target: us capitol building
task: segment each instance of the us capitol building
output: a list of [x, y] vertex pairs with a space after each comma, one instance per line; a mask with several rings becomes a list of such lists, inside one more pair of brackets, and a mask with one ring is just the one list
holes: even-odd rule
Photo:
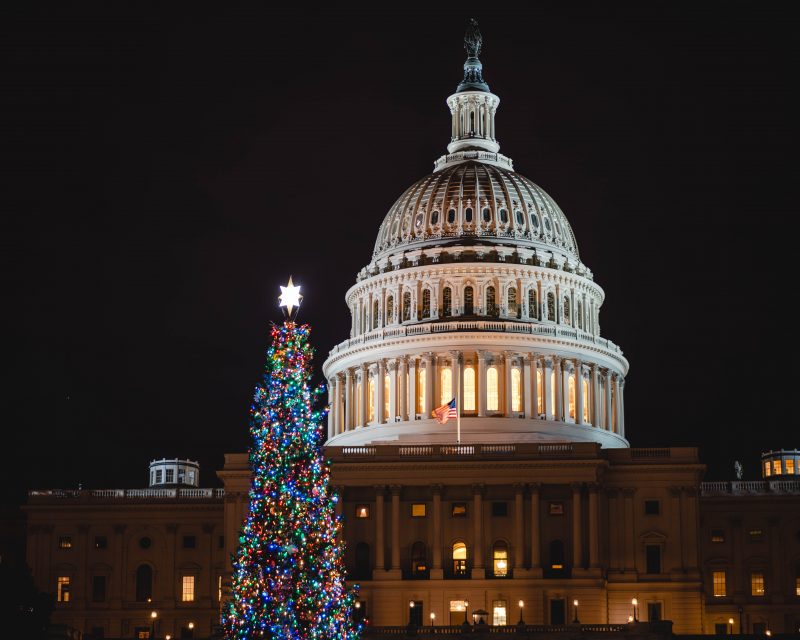
[[[764, 453], [763, 480], [701, 483], [704, 468], [694, 448], [631, 448], [625, 436], [624, 382], [629, 366], [619, 346], [601, 335], [600, 313], [605, 294], [580, 256], [574, 231], [555, 201], [539, 186], [514, 170], [512, 160], [501, 154], [494, 124], [500, 101], [482, 77], [480, 35], [474, 22], [467, 32], [464, 78], [447, 102], [451, 116], [450, 143], [431, 173], [404, 190], [380, 224], [372, 257], [345, 296], [351, 316], [350, 338], [334, 347], [322, 368], [330, 386], [327, 452], [342, 518], [349, 578], [361, 585], [358, 614], [373, 627], [458, 625], [483, 619], [489, 626], [585, 624], [610, 631], [630, 623], [671, 620], [676, 634], [796, 632], [800, 626], [800, 452], [787, 451]], [[250, 476], [246, 453], [232, 453], [218, 473], [225, 489], [200, 489], [198, 465], [184, 459], [153, 461], [147, 490], [32, 491], [28, 503], [28, 560], [39, 588], [57, 594], [55, 619], [94, 637], [207, 637], [219, 620], [219, 605], [227, 595], [230, 561], [247, 508]], [[432, 418], [432, 410], [456, 397], [460, 417], [442, 425]]]

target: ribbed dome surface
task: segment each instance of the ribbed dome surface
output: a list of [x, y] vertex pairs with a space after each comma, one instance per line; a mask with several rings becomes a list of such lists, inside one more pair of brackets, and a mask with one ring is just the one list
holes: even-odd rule
[[443, 169], [421, 179], [405, 191], [390, 209], [381, 226], [373, 255], [374, 260], [405, 250], [441, 244], [490, 244], [493, 240], [505, 245], [516, 244], [533, 248], [557, 249], [579, 259], [578, 248], [570, 225], [558, 206], [545, 191], [528, 179], [508, 169], [477, 161], [466, 161]]

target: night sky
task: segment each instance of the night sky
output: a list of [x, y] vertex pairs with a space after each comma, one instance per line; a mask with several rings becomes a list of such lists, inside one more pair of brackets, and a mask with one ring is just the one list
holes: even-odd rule
[[607, 294], [600, 316], [602, 335], [620, 344], [631, 364], [626, 386], [626, 428], [632, 446], [698, 445], [710, 479], [731, 479], [734, 459], [743, 461], [746, 478], [756, 478], [761, 451], [798, 446], [796, 331], [796, 244], [790, 230], [796, 222], [800, 49], [796, 18], [780, 3], [694, 2], [575, 4], [532, 2], [525, 13], [489, 11], [485, 3], [459, 14], [451, 3], [422, 11], [293, 13], [259, 7], [203, 10], [193, 3], [146, 6], [120, 3], [3, 8], [0, 18], [0, 122], [4, 371], [2, 418], [3, 496], [16, 500], [28, 488], [144, 487], [150, 459], [164, 456], [200, 459], [202, 485], [216, 484], [224, 453], [247, 449], [247, 408], [263, 364], [270, 322], [281, 320], [276, 298], [291, 273], [306, 295], [300, 319], [312, 323], [318, 372], [331, 346], [348, 338], [350, 320], [343, 296], [371, 255], [377, 231], [387, 210], [408, 185], [428, 173], [449, 142], [450, 120], [445, 101], [462, 77], [465, 20], [474, 15], [482, 26], [484, 77], [501, 101], [496, 123], [501, 151], [557, 201], [573, 226], [583, 260]]

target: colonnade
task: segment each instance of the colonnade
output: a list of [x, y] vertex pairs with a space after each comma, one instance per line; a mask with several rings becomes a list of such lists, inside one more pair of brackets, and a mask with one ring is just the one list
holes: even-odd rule
[[329, 438], [344, 432], [373, 425], [429, 419], [434, 408], [456, 397], [461, 415], [469, 418], [500, 415], [565, 422], [596, 427], [624, 436], [624, 378], [617, 372], [574, 358], [506, 351], [498, 353], [483, 350], [475, 352], [451, 351], [445, 354], [431, 352], [366, 362], [333, 375], [329, 382]]

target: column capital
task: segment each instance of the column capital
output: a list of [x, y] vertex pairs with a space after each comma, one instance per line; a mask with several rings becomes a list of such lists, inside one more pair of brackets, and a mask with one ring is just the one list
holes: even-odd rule
[[487, 360], [488, 352], [489, 351], [483, 350], [478, 350], [477, 353], [477, 358], [479, 362], [484, 362]]
[[554, 358], [550, 356], [547, 356], [543, 358], [543, 364], [546, 369], [553, 369], [555, 364], [555, 362]]
[[386, 490], [386, 485], [377, 484], [372, 486], [375, 491], [376, 495], [377, 496], [381, 496], [382, 498]]
[[532, 495], [533, 494], [538, 494], [540, 490], [541, 486], [541, 483], [537, 482], [530, 482], [532, 483], [528, 483], [528, 488]]
[[484, 495], [485, 491], [485, 485], [482, 483], [474, 483], [470, 486], [472, 487], [473, 495]]
[[572, 482], [574, 483], [570, 483], [570, 484], [573, 494], [578, 493], [581, 491], [583, 483], [577, 482]]
[[668, 491], [671, 497], [679, 498], [683, 489], [679, 486], [670, 486], [669, 488], [668, 486]]
[[124, 534], [127, 527], [127, 525], [123, 524], [115, 524], [113, 527], [114, 533], [119, 534]]
[[353, 376], [353, 373], [351, 369], [349, 368], [348, 368], [344, 370], [345, 379], [347, 380], [349, 379], [351, 380]]
[[621, 490], [625, 498], [631, 498], [635, 495], [637, 491], [635, 487], [625, 487], [621, 489]]
[[214, 529], [214, 525], [215, 524], [206, 522], [201, 524], [201, 530], [206, 534], [212, 534]]
[[397, 484], [393, 484], [389, 487], [391, 493], [393, 497], [395, 496], [399, 496], [402, 488], [402, 486]]
[[388, 361], [388, 369], [391, 373], [395, 373], [398, 369], [399, 361], [398, 359], [393, 359]]
[[437, 495], [441, 496], [441, 495], [443, 491], [443, 485], [441, 484], [431, 484], [430, 487], [433, 495]]
[[598, 493], [600, 486], [598, 482], [588, 482], [587, 485], [589, 492], [594, 494]]
[[514, 485], [515, 494], [523, 494], [525, 491], [525, 484], [523, 483], [514, 483], [513, 487]]

